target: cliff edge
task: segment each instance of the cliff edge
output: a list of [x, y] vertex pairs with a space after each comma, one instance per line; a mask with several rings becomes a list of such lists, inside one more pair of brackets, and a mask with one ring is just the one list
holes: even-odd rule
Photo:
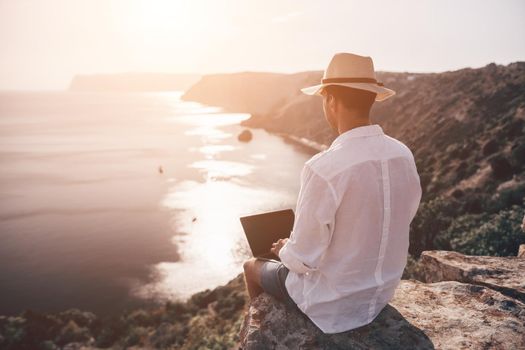
[[[502, 65], [492, 63], [480, 68], [467, 68], [437, 73], [377, 72], [377, 78], [397, 94], [386, 101], [374, 104], [370, 115], [373, 122], [381, 125], [386, 134], [406, 144], [414, 154], [423, 192], [422, 202], [411, 226], [409, 252], [412, 257], [418, 258], [423, 251], [435, 250], [456, 251], [467, 255], [514, 256], [519, 245], [525, 243], [520, 226], [525, 210], [525, 62], [520, 61]], [[293, 74], [259, 73], [249, 72], [205, 76], [183, 95], [182, 99], [220, 106], [230, 111], [250, 113], [251, 117], [241, 122], [243, 127], [260, 128], [306, 146], [315, 153], [324, 150], [338, 136], [327, 123], [323, 110], [322, 98], [302, 94], [300, 88], [320, 83], [323, 71], [310, 71]]]
[[[370, 324], [349, 331], [336, 334], [323, 334], [306, 316], [288, 308], [265, 292], [249, 304], [242, 273], [223, 286], [195, 294], [188, 301], [174, 301], [150, 308], [138, 308], [106, 319], [89, 312], [73, 309], [57, 313], [43, 313], [29, 310], [17, 316], [0, 316], [0, 349], [135, 349], [282, 349], [525, 349], [525, 304], [521, 299], [525, 278], [524, 259], [516, 257], [470, 256], [450, 251], [423, 251], [414, 274], [413, 263], [405, 269], [408, 277], [401, 280], [392, 300]], [[524, 244], [519, 251], [525, 251]]]
[[305, 316], [281, 303], [265, 292], [250, 303], [240, 330], [240, 349], [250, 350], [259, 349], [465, 349], [512, 349], [525, 348], [525, 304], [522, 300], [525, 277], [525, 259], [513, 257], [468, 256], [454, 252], [438, 251], [424, 251], [421, 260], [424, 277], [429, 283], [410, 279], [401, 281], [392, 300], [370, 324], [345, 332], [334, 334], [324, 334]]

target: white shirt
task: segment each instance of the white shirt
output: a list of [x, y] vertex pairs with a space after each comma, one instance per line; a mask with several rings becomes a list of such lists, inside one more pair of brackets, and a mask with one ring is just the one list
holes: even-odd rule
[[338, 333], [369, 324], [391, 299], [400, 280], [407, 261], [409, 241], [409, 225], [416, 213], [421, 197], [421, 186], [413, 156], [409, 148], [399, 141], [384, 134], [380, 126], [375, 124], [355, 128], [342, 133], [334, 140], [329, 148], [311, 157], [305, 164], [301, 173], [301, 185], [298, 197], [294, 225], [289, 239], [279, 252], [280, 259], [289, 270], [285, 285], [291, 297], [302, 311], [325, 333]]

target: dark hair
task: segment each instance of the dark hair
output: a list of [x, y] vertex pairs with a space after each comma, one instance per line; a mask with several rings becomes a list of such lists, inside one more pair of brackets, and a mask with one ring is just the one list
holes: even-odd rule
[[323, 88], [323, 91], [330, 95], [334, 96], [336, 100], [340, 100], [344, 106], [348, 109], [359, 110], [368, 113], [370, 110], [375, 100], [376, 93], [370, 91], [359, 89], [352, 88], [344, 86], [336, 85], [328, 85]]

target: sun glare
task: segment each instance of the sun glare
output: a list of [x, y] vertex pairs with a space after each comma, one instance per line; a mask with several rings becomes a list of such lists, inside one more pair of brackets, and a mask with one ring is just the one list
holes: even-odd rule
[[[226, 47], [230, 47], [231, 40], [236, 40], [243, 34], [239, 30], [235, 14], [236, 7], [231, 8], [231, 4], [210, 0], [194, 0], [190, 1], [182, 0], [116, 0], [111, 3], [111, 22], [123, 48], [125, 48], [128, 56], [138, 68], [132, 68], [132, 70], [142, 70], [145, 66], [151, 71], [175, 71], [188, 70], [192, 72], [198, 70], [199, 64], [210, 65], [209, 60], [199, 61], [203, 57], [208, 56], [210, 52], [223, 52]], [[212, 61], [214, 65], [220, 65], [231, 58], [217, 54]], [[180, 66], [180, 60], [184, 61], [189, 55], [195, 59], [186, 62], [186, 67]]]
[[205, 2], [199, 1], [171, 0], [158, 0], [154, 1], [140, 0], [126, 2], [129, 16], [124, 20], [128, 22], [127, 26], [132, 35], [144, 45], [149, 48], [162, 47], [166, 47], [169, 43], [175, 41], [180, 42], [198, 42], [198, 37], [208, 32], [208, 34], [214, 23], [214, 18], [210, 14], [209, 8]]
[[137, 0], [135, 8], [136, 12], [135, 15], [136, 23], [149, 33], [155, 33], [162, 32], [167, 30], [170, 31], [174, 29], [184, 29], [189, 25], [194, 13], [190, 2], [173, 0], [161, 0], [153, 1]]

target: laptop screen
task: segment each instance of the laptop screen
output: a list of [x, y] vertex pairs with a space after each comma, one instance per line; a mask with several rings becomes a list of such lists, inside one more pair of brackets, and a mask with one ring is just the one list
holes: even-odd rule
[[[292, 209], [287, 209], [283, 210], [273, 211], [248, 216], [240, 217], [240, 220], [242, 225], [250, 247], [254, 257], [269, 257], [270, 251], [272, 244], [281, 238], [288, 238], [293, 228], [295, 215]], [[271, 256], [275, 258], [273, 254]]]

